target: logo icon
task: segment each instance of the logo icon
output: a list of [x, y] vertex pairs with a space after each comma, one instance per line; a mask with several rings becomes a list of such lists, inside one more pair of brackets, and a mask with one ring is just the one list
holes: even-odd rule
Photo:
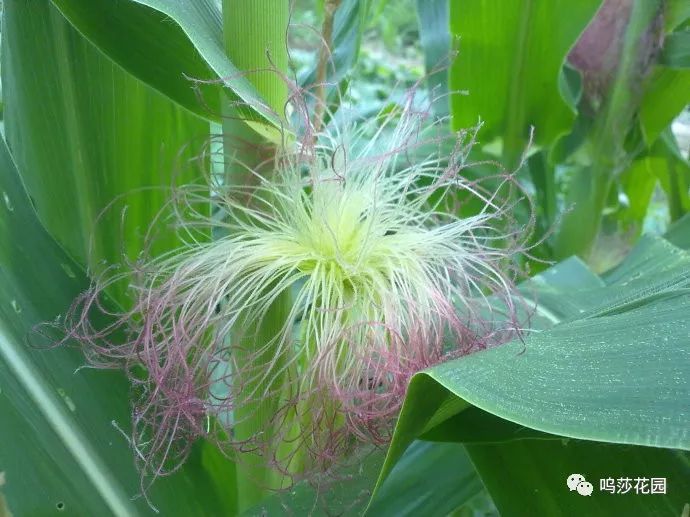
[[572, 474], [567, 478], [566, 483], [570, 491], [577, 491], [578, 494], [584, 496], [591, 496], [593, 490], [593, 486], [591, 483], [587, 482], [584, 476], [580, 474]]
[[587, 481], [583, 481], [578, 484], [576, 489], [578, 493], [579, 494], [583, 496], [591, 496], [591, 495], [593, 491], [593, 485]]
[[566, 483], [570, 491], [575, 491], [577, 488], [578, 484], [585, 481], [585, 477], [583, 475], [579, 474], [571, 474], [567, 479]]

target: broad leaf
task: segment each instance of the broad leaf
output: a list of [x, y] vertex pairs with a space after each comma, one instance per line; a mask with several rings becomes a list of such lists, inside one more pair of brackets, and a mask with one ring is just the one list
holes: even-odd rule
[[393, 517], [409, 515], [447, 515], [463, 506], [483, 490], [483, 486], [463, 446], [457, 443], [435, 443], [415, 441], [392, 471], [390, 476], [377, 493], [367, 510], [367, 515], [379, 517], [389, 516]]
[[657, 139], [660, 134], [682, 110], [690, 101], [690, 68], [676, 69], [664, 66], [656, 66], [648, 78], [640, 108], [640, 121], [645, 141], [649, 146]]
[[[468, 445], [467, 449], [502, 517], [533, 515], [566, 516], [658, 515], [681, 516], [690, 490], [690, 464], [686, 453], [648, 447], [633, 447], [575, 440], [536, 441], [525, 440], [493, 445]], [[566, 481], [570, 474], [582, 474], [593, 486], [593, 494], [588, 498], [568, 489]], [[613, 480], [615, 488], [620, 478], [628, 478], [630, 483], [627, 493], [613, 493], [600, 490], [600, 480]], [[666, 493], [651, 494], [651, 478], [664, 478], [666, 482]], [[647, 494], [635, 493], [636, 478], [647, 478]]]
[[[644, 138], [648, 145], [652, 144], [660, 134], [672, 121], [690, 101], [690, 36], [690, 31], [686, 29], [675, 32], [671, 32], [665, 36], [664, 45], [659, 58], [659, 64], [655, 66], [646, 82], [644, 95], [640, 109], [640, 120]], [[686, 2], [671, 1], [666, 12], [667, 23], [672, 23], [665, 28], [669, 31], [690, 17], [690, 11]]]
[[[436, 443], [415, 441], [410, 446], [370, 504], [367, 514], [378, 517], [408, 515], [445, 515], [461, 507], [478, 494], [483, 487], [463, 446], [457, 443]], [[272, 515], [361, 515], [371, 494], [377, 474], [384, 459], [383, 451], [378, 450], [355, 460], [356, 465], [351, 467], [344, 472], [328, 475], [319, 483], [305, 482], [282, 494], [277, 494], [251, 509], [243, 513], [243, 517]]]
[[[245, 75], [237, 69], [225, 54], [222, 31], [222, 20], [219, 3], [212, 0], [187, 0], [172, 2], [161, 0], [128, 0], [117, 2], [106, 0], [53, 0], [53, 2], [78, 30], [114, 61], [138, 78], [200, 116], [217, 121], [221, 121], [221, 84], [226, 86], [231, 97], [242, 102], [241, 115], [279, 128], [278, 117], [268, 109]], [[194, 80], [215, 81], [215, 85], [205, 85], [192, 82]], [[195, 85], [200, 87], [201, 99], [195, 91]]]
[[448, 69], [451, 63], [451, 40], [449, 30], [449, 0], [417, 0], [416, 4], [419, 23], [420, 40], [424, 51], [426, 73], [430, 75], [427, 80], [432, 97], [437, 99], [434, 104], [434, 110], [438, 116], [447, 116], [449, 112], [448, 81]]
[[[524, 342], [518, 341], [443, 364], [416, 375], [411, 382], [391, 446], [379, 480], [380, 485], [413, 438], [430, 434], [438, 425], [452, 423], [456, 429], [472, 425], [469, 408], [473, 406], [496, 416], [494, 426], [503, 425], [504, 429], [496, 428], [495, 442], [531, 437], [524, 429], [499, 424], [501, 418], [531, 429], [556, 435], [605, 442], [685, 449], [690, 449], [690, 416], [683, 409], [690, 395], [690, 360], [688, 348], [690, 297], [688, 293], [690, 255], [661, 239], [632, 256], [634, 267], [630, 263], [607, 279], [608, 286], [573, 291], [573, 287], [561, 286], [560, 297], [544, 298], [536, 286], [541, 315], [555, 324], [551, 329], [529, 333]], [[490, 428], [485, 422], [458, 436], [463, 441]], [[560, 289], [558, 284], [552, 284], [546, 292]], [[547, 273], [541, 275], [548, 285]]]
[[154, 228], [149, 228], [170, 198], [170, 185], [191, 181], [201, 174], [204, 162], [192, 160], [209, 137], [209, 124], [192, 115], [119, 68], [82, 37], [47, 0], [26, 1], [10, 0], [4, 3], [2, 71], [6, 135], [24, 181], [40, 218], [50, 232], [79, 263], [93, 265], [104, 259], [111, 263], [118, 262], [124, 252], [131, 258], [137, 257], [145, 245], [147, 232], [151, 229], [156, 236], [156, 252], [175, 246], [177, 239], [168, 221], [160, 220]]
[[[0, 192], [4, 200], [0, 205], [0, 289], [0, 414], [0, 468], [5, 484], [0, 488], [13, 515], [50, 515], [63, 511], [68, 515], [147, 515], [155, 513], [140, 495], [140, 475], [134, 467], [134, 454], [125, 435], [130, 425], [127, 381], [118, 373], [80, 369], [84, 362], [81, 351], [68, 348], [49, 348], [50, 343], [31, 331], [35, 324], [53, 320], [65, 311], [75, 296], [89, 284], [82, 270], [51, 238], [37, 220], [4, 142], [0, 140]], [[232, 507], [214, 487], [232, 482], [232, 478], [218, 479], [215, 486], [197, 459], [205, 446], [199, 443], [199, 448], [187, 466], [172, 477], [159, 480], [148, 495], [163, 515], [231, 514]]]
[[[619, 285], [627, 282], [629, 278], [634, 277], [634, 283], [648, 284], [649, 288], [653, 288], [659, 276], [657, 271], [666, 269], [670, 270], [675, 269], [682, 270], [687, 253], [682, 251], [674, 245], [670, 245], [667, 240], [649, 236], [643, 236], [621, 264], [604, 274], [602, 278], [607, 285]], [[675, 226], [679, 231], [683, 231], [683, 219]], [[685, 229], [689, 228], [686, 218]]]
[[451, 99], [451, 110], [454, 129], [472, 127], [481, 119], [484, 125], [480, 135], [482, 142], [487, 143], [496, 138], [502, 138], [504, 160], [509, 167], [514, 166], [525, 148], [530, 134], [530, 125], [535, 127], [535, 143], [548, 146], [560, 135], [568, 131], [574, 119], [574, 113], [560, 93], [559, 77], [567, 54], [600, 5], [600, 0], [585, 0], [575, 3], [564, 0], [532, 0], [524, 2], [519, 0], [450, 0], [450, 22], [451, 34], [460, 39], [457, 45], [458, 55], [450, 71], [450, 91], [466, 91], [466, 95], [454, 94]]

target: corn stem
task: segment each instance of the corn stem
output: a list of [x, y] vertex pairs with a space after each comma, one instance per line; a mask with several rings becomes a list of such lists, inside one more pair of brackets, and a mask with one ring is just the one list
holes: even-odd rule
[[[289, 0], [223, 0], [223, 28], [226, 53], [234, 64], [244, 72], [271, 109], [282, 116], [288, 97], [288, 88], [285, 80], [288, 64], [286, 34], [289, 18]], [[248, 167], [253, 168], [266, 160], [274, 150], [248, 125], [229, 118], [222, 123], [225, 136], [226, 180], [231, 183], [246, 183], [249, 179], [246, 170], [231, 165], [239, 160]], [[240, 513], [259, 502], [270, 488], [280, 488], [283, 482], [272, 473], [260, 451], [243, 453], [237, 462], [237, 496]], [[233, 359], [240, 371], [243, 367], [242, 362], [252, 355], [251, 351], [271, 341], [280, 330], [289, 309], [289, 300], [286, 293], [277, 298], [263, 319], [255, 324], [250, 323], [242, 332], [231, 337], [240, 349], [247, 350], [247, 358], [240, 354]], [[269, 396], [258, 399], [255, 403], [243, 405], [242, 410], [233, 416], [236, 422], [233, 430], [238, 441], [253, 436], [260, 430], [265, 430], [279, 403], [279, 396]], [[280, 393], [279, 379], [273, 379], [271, 386], [243, 386], [243, 388], [261, 393]], [[268, 362], [272, 359], [271, 349], [266, 349], [258, 360]]]

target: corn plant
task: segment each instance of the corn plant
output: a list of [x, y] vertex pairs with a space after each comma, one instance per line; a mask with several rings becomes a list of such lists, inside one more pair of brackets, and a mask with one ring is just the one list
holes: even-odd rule
[[[669, 125], [687, 103], [689, 9], [681, 1], [437, 0], [415, 3], [427, 75], [393, 89], [374, 110], [357, 104], [357, 60], [372, 19], [386, 15], [384, 3], [364, 0], [317, 1], [316, 47], [307, 69], [294, 73], [289, 35], [305, 28], [291, 21], [305, 3], [282, 0], [33, 0], [5, 0], [2, 7], [3, 140], [0, 144], [0, 515], [461, 515], [678, 515], [688, 513], [690, 426], [688, 170]], [[641, 234], [652, 198], [664, 193], [670, 221], [664, 235]], [[615, 261], [603, 252], [613, 236], [625, 244]]]

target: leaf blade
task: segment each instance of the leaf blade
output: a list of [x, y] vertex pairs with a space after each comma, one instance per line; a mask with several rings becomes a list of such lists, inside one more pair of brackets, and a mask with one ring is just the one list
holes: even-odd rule
[[[411, 381], [393, 439], [377, 485], [382, 484], [413, 438], [420, 436], [433, 436], [484, 445], [473, 437], [478, 433], [487, 434], [485, 427], [473, 430], [461, 427], [474, 424], [468, 417], [472, 406], [522, 426], [555, 435], [604, 442], [690, 450], [689, 417], [680, 407], [690, 397], [688, 348], [683, 345], [689, 334], [684, 315], [690, 307], [687, 272], [690, 256], [663, 240], [656, 240], [635, 258], [631, 266], [608, 278], [606, 287], [594, 287], [581, 293], [571, 303], [577, 312], [552, 309], [552, 314], [560, 314], [563, 322], [546, 331], [528, 336], [525, 344], [515, 342], [445, 363], [418, 374]], [[506, 442], [536, 437], [516, 426], [504, 426], [493, 441]], [[553, 442], [553, 435], [539, 437]], [[665, 263], [655, 259], [665, 257]]]
[[[0, 410], [4, 422], [0, 429], [0, 466], [7, 480], [3, 490], [10, 509], [17, 515], [46, 515], [55, 511], [58, 503], [64, 511], [77, 515], [148, 515], [154, 513], [143, 498], [131, 499], [141, 492], [140, 475], [136, 470], [130, 445], [123, 433], [130, 426], [129, 387], [121, 373], [83, 369], [84, 360], [80, 350], [66, 347], [52, 348], [53, 335], [45, 338], [33, 333], [34, 326], [45, 321], [53, 321], [89, 283], [83, 271], [48, 234], [36, 218], [4, 141], [0, 139], [0, 192], [6, 202], [0, 204], [0, 240], [6, 244], [0, 248]], [[194, 466], [190, 465], [152, 487], [149, 497], [166, 514], [194, 515], [204, 510], [225, 514], [231, 512], [214, 488], [194, 473]]]
[[[498, 137], [503, 139], [504, 156], [507, 168], [515, 166], [529, 139], [530, 125], [535, 126], [535, 143], [547, 146], [569, 129], [574, 119], [574, 113], [560, 94], [559, 77], [567, 53], [599, 6], [600, 0], [590, 0], [574, 4], [570, 2], [533, 0], [526, 2], [485, 0], [477, 2], [450, 0], [450, 33], [459, 39], [458, 48], [459, 54], [450, 70], [449, 84], [451, 92], [467, 91], [467, 95], [453, 94], [450, 101], [454, 129], [473, 127], [481, 118], [483, 125], [480, 138], [487, 143]], [[567, 18], [561, 14], [567, 10]]]
[[[690, 464], [677, 451], [644, 447], [631, 447], [572, 440], [566, 441], [540, 441], [526, 440], [496, 445], [467, 445], [468, 451], [502, 516], [533, 515], [592, 516], [629, 515], [680, 515], [686, 501], [685, 496], [690, 488]], [[599, 483], [601, 479], [630, 478], [633, 484], [636, 477], [665, 477], [668, 484], [666, 494], [637, 494], [632, 490], [627, 495], [602, 492]], [[577, 472], [595, 486], [591, 497], [584, 497], [566, 487], [567, 476]]]
[[[160, 0], [131, 0], [115, 3], [105, 0], [51, 0], [78, 30], [107, 55], [126, 70], [197, 115], [216, 122], [222, 121], [221, 97], [223, 85], [233, 99], [242, 101], [237, 107], [239, 116], [276, 128], [282, 127], [279, 118], [268, 106], [246, 77], [225, 55], [222, 36], [222, 19], [218, 4], [211, 0], [168, 2]], [[197, 87], [201, 98], [195, 93]], [[129, 37], [122, 39], [124, 32]]]
[[[170, 187], [174, 181], [194, 181], [198, 175], [195, 157], [209, 135], [209, 124], [188, 113], [119, 68], [76, 32], [50, 3], [44, 0], [27, 3], [12, 0], [4, 4], [4, 46], [2, 70], [6, 136], [28, 191], [41, 219], [50, 233], [83, 265], [95, 266], [104, 259], [110, 264], [120, 263], [123, 253], [134, 260], [148, 244], [147, 232], [169, 200]], [[159, 224], [155, 229], [157, 236], [153, 252], [165, 251], [180, 244], [174, 230]]]

